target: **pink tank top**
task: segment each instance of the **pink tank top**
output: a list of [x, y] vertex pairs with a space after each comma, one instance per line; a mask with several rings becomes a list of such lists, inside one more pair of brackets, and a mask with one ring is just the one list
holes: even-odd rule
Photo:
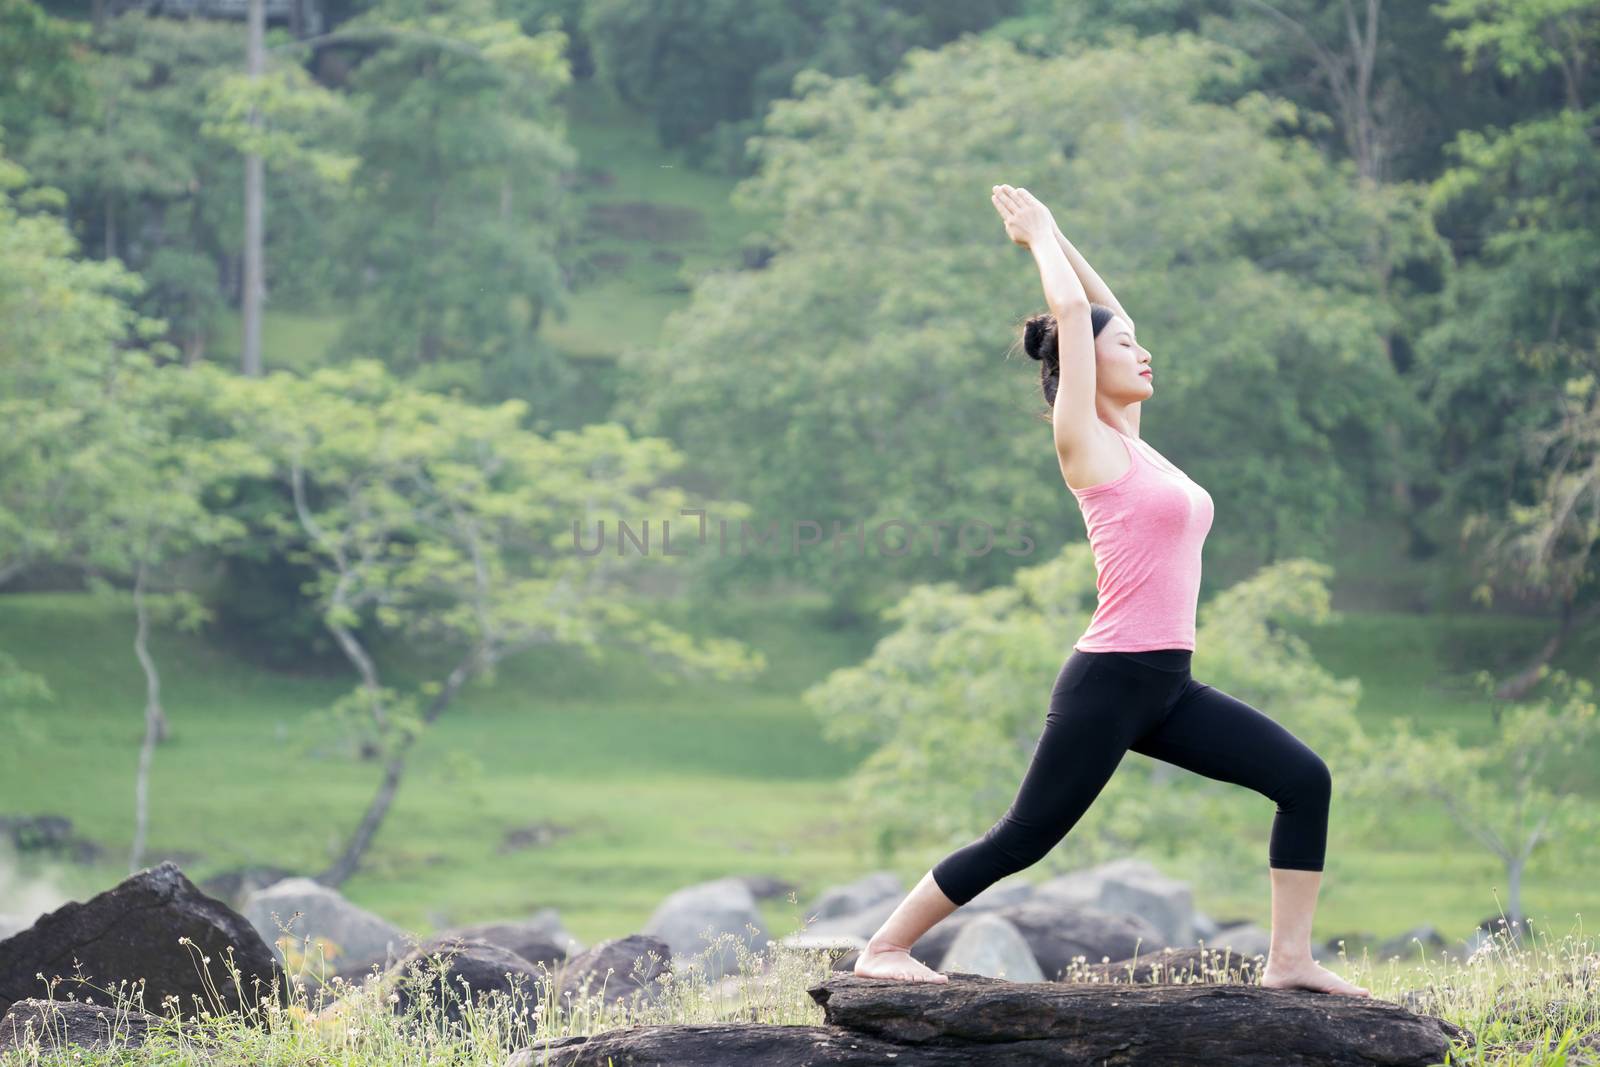
[[1098, 603], [1088, 627], [1072, 648], [1083, 652], [1194, 649], [1197, 600], [1201, 580], [1203, 543], [1215, 514], [1210, 494], [1146, 443], [1112, 428], [1124, 442], [1130, 456], [1130, 469], [1114, 480], [1074, 491], [1083, 514], [1097, 570]]

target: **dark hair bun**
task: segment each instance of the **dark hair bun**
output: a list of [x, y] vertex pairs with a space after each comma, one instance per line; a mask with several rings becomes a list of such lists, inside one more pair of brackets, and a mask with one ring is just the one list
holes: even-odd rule
[[1028, 319], [1025, 324], [1023, 342], [1026, 353], [1035, 360], [1045, 360], [1047, 353], [1047, 347], [1050, 347], [1051, 333], [1055, 325], [1053, 317], [1049, 314], [1036, 314]]

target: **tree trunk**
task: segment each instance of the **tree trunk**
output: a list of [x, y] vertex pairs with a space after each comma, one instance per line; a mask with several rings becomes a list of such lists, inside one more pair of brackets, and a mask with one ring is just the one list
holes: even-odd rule
[[144, 595], [148, 569], [145, 561], [141, 559], [137, 570], [134, 591], [137, 624], [134, 649], [146, 677], [147, 697], [145, 712], [145, 732], [141, 748], [135, 788], [135, 832], [129, 860], [131, 874], [141, 869], [148, 827], [148, 782], [155, 745], [166, 739], [168, 733], [167, 724], [160, 702], [160, 680], [156, 665], [147, 648], [149, 617]]
[[[1522, 909], [1522, 882], [1526, 861], [1525, 857], [1518, 857], [1511, 860], [1507, 865], [1508, 891], [1508, 913], [1511, 918], [1520, 920], [1525, 914]], [[1512, 936], [1517, 936], [1514, 931]]]
[[[384, 777], [376, 794], [342, 854], [329, 868], [314, 877], [318, 882], [336, 888], [349, 879], [359, 868], [361, 859], [375, 837], [392, 804], [405, 768], [405, 754], [423, 732], [419, 730], [403, 740], [386, 765]], [[430, 703], [422, 719], [423, 728], [431, 724], [448, 706], [488, 655], [482, 647], [475, 647], [464, 660], [453, 669], [440, 691]]]
[[[261, 310], [264, 291], [262, 253], [264, 161], [257, 152], [249, 152], [245, 159], [245, 239], [243, 270], [242, 316], [243, 320], [242, 357], [242, 373], [249, 377], [259, 377], [262, 372], [261, 345]], [[263, 68], [264, 0], [249, 0], [247, 67], [252, 81], [259, 81]], [[253, 107], [248, 121], [253, 126], [260, 126], [261, 120], [258, 111]]]
[[1572, 597], [1568, 596], [1562, 603], [1560, 621], [1555, 631], [1546, 641], [1527, 666], [1500, 685], [1495, 691], [1495, 696], [1502, 700], [1515, 701], [1520, 699], [1537, 683], [1539, 669], [1550, 661], [1558, 653], [1573, 630], [1581, 628], [1600, 616], [1600, 602], [1593, 604], [1578, 615], [1574, 617]]

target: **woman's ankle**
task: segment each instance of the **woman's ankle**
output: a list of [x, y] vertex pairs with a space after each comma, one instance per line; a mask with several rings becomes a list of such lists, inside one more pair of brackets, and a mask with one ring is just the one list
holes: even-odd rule
[[879, 954], [891, 952], [909, 952], [909, 946], [898, 945], [876, 936], [869, 940], [864, 951], [870, 954]]

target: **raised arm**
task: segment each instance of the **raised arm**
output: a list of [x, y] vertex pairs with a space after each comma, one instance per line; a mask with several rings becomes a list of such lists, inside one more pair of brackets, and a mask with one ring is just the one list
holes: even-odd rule
[[1058, 454], [1079, 453], [1099, 432], [1099, 418], [1095, 408], [1096, 372], [1089, 294], [1054, 235], [1058, 231], [1048, 209], [1024, 188], [998, 185], [992, 189], [992, 199], [1013, 241], [1030, 249], [1038, 266], [1048, 307], [1055, 320], [1060, 374], [1052, 414], [1053, 433]]
[[1115, 311], [1133, 327], [1134, 321], [1120, 304], [1110, 289], [1052, 220], [1053, 236], [1058, 246], [1069, 262], [1091, 301], [1101, 304]]

